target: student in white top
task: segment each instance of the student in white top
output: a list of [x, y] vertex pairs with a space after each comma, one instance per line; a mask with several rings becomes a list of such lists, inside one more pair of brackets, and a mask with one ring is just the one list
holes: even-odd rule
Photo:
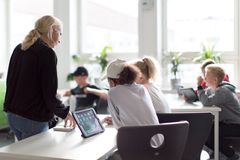
[[[134, 126], [151, 125], [155, 125], [159, 124], [159, 122], [149, 94], [146, 88], [142, 85], [135, 83], [136, 78], [139, 76], [140, 72], [136, 66], [127, 64], [126, 61], [117, 59], [110, 63], [107, 68], [107, 76], [110, 87], [108, 94], [108, 103], [109, 111], [112, 117], [108, 117], [103, 120], [108, 124], [113, 124], [115, 128], [119, 128], [125, 126]], [[154, 146], [160, 146], [164, 139], [162, 135], [159, 135], [153, 138], [150, 145]], [[117, 150], [109, 158], [109, 160], [122, 160]]]
[[158, 70], [158, 64], [156, 60], [154, 58], [145, 56], [141, 59], [140, 59], [133, 61], [133, 64], [139, 68], [141, 73], [141, 75], [137, 78], [136, 82], [140, 84], [143, 84], [147, 89], [149, 93], [153, 103], [153, 105], [157, 113], [167, 113], [171, 112], [170, 108], [167, 101], [164, 96], [164, 95], [161, 90], [159, 85], [155, 82], [157, 76]]
[[134, 83], [139, 74], [139, 70], [133, 65], [127, 64], [126, 61], [117, 59], [109, 64], [107, 71], [107, 76], [110, 88], [108, 95], [108, 101], [109, 111], [112, 117], [112, 118], [109, 117], [103, 120], [109, 124], [113, 123], [114, 127], [118, 129], [123, 126], [133, 126], [150, 125], [159, 124], [158, 119], [149, 94], [146, 88], [142, 85]]

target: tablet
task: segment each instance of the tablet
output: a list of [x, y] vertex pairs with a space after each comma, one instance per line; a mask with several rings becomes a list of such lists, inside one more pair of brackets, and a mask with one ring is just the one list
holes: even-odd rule
[[97, 134], [100, 133], [104, 132], [104, 128], [101, 123], [99, 119], [96, 114], [95, 110], [92, 108], [88, 108], [90, 109], [85, 109], [77, 111], [74, 111], [72, 114], [81, 132], [83, 137], [86, 138]]
[[196, 93], [193, 89], [194, 88], [180, 88], [180, 93], [181, 91], [182, 95], [184, 95], [186, 101], [191, 103], [192, 102], [198, 101], [198, 97]]
[[54, 131], [69, 132], [75, 129], [73, 127], [69, 127], [69, 126], [64, 127], [63, 123], [62, 125], [58, 125], [53, 128]]

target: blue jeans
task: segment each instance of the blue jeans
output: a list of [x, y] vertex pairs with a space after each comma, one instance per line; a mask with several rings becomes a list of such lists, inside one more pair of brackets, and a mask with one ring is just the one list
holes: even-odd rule
[[10, 128], [14, 133], [18, 140], [21, 140], [26, 138], [37, 134], [48, 130], [49, 126], [48, 127], [48, 122], [40, 122], [31, 120], [18, 115], [10, 112], [8, 112], [7, 115]]

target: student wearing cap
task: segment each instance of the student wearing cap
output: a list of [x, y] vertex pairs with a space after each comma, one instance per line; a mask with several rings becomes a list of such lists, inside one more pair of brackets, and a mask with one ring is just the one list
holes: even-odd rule
[[123, 126], [150, 125], [159, 124], [154, 107], [149, 94], [146, 88], [142, 85], [134, 83], [136, 79], [139, 75], [139, 70], [133, 65], [127, 64], [126, 61], [117, 59], [108, 65], [107, 71], [107, 77], [110, 87], [108, 94], [108, 101], [109, 111], [112, 117], [113, 118], [106, 118], [104, 122], [111, 124], [111, 121], [117, 129]]
[[[117, 129], [123, 126], [134, 126], [151, 125], [155, 125], [159, 124], [159, 122], [150, 96], [147, 90], [144, 86], [140, 84], [136, 84], [135, 81], [138, 77], [140, 73], [139, 69], [133, 65], [127, 64], [126, 61], [117, 59], [113, 61], [108, 65], [107, 70], [107, 76], [108, 82], [110, 86], [110, 89], [108, 93], [108, 103], [109, 111], [112, 117], [107, 117], [102, 121], [108, 124], [113, 124], [116, 129]], [[162, 141], [161, 137], [158, 137], [151, 142], [152, 145], [160, 145]], [[122, 159], [116, 150], [113, 154], [109, 159]]]
[[76, 109], [74, 110], [79, 110], [91, 107], [95, 107], [96, 104], [99, 99], [99, 97], [102, 97], [106, 99], [107, 91], [103, 90], [102, 90], [98, 87], [94, 85], [89, 83], [88, 78], [88, 71], [85, 67], [81, 66], [79, 66], [72, 74], [77, 84], [78, 85], [74, 88], [64, 93], [64, 96], [68, 96], [73, 95], [76, 97]]

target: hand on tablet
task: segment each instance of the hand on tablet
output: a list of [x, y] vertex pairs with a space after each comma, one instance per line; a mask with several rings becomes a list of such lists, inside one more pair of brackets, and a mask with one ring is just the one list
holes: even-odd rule
[[107, 123], [107, 125], [113, 125], [112, 121], [112, 117], [105, 117], [102, 122], [105, 123]]
[[[70, 112], [69, 112], [67, 116], [64, 120], [64, 127], [66, 127], [67, 126], [75, 128], [76, 127], [76, 123]], [[68, 125], [68, 120], [70, 124]]]

